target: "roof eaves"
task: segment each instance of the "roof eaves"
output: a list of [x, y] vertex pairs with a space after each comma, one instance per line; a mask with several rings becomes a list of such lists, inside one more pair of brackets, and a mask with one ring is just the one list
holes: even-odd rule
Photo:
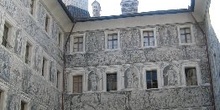
[[64, 11], [65, 11], [67, 15], [74, 24], [76, 22], [74, 18], [72, 17], [70, 12], [68, 10], [66, 6], [63, 2], [62, 0], [58, 0], [58, 1], [62, 7]]

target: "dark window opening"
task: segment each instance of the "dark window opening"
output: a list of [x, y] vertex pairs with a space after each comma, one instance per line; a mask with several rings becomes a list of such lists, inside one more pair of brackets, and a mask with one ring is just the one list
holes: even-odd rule
[[113, 91], [117, 90], [117, 73], [112, 73], [114, 74], [107, 74], [107, 91]]
[[146, 71], [146, 77], [147, 81], [146, 79], [147, 83], [147, 89], [154, 88], [158, 88], [157, 74], [157, 71], [155, 70], [151, 70], [153, 71]]

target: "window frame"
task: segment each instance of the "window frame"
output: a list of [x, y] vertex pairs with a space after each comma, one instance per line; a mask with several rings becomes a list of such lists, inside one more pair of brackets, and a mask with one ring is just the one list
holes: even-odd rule
[[[24, 110], [29, 110], [30, 109], [30, 100], [32, 100], [26, 96], [28, 96], [22, 95], [20, 96], [20, 108], [21, 108], [21, 105], [23, 101], [25, 103], [25, 107]], [[21, 110], [21, 109], [20, 109]]]
[[[32, 62], [33, 54], [32, 56], [33, 52], [33, 43], [29, 40], [27, 40], [25, 44], [25, 48], [24, 51], [25, 49], [24, 56], [24, 60], [25, 64], [32, 66]], [[26, 63], [26, 47], [28, 43], [30, 46], [28, 52], [29, 50], [29, 55], [28, 58], [29, 56], [28, 60], [29, 58], [29, 63]]]
[[[69, 73], [68, 78], [68, 89], [67, 87], [68, 93], [73, 94], [81, 94], [85, 92], [86, 88], [85, 89], [86, 85], [85, 72], [85, 70], [81, 68], [82, 69], [77, 70], [73, 70]], [[82, 93], [73, 93], [73, 76], [78, 76], [81, 75], [82, 77]]]
[[[155, 69], [151, 69], [153, 70], [146, 70], [146, 76], [145, 75], [146, 81], [146, 88], [148, 89], [155, 89], [158, 88], [158, 71]], [[150, 87], [148, 88], [147, 83], [148, 83], [147, 76], [148, 73], [147, 72], [151, 72], [150, 75], [151, 73], [151, 78], [154, 70], [155, 72], [156, 70], [157, 82], [156, 80], [157, 84], [157, 87], [155, 88], [154, 87]], [[152, 86], [153, 80], [152, 82], [152, 78], [149, 80], [151, 80], [151, 86]]]
[[3, 110], [4, 110], [7, 104], [6, 99], [7, 101], [7, 93], [9, 89], [9, 87], [4, 84], [5, 83], [0, 82], [0, 89], [1, 93], [0, 96], [1, 94], [0, 103], [0, 109]]
[[[64, 37], [63, 31], [59, 30], [58, 32], [57, 39], [57, 44], [60, 49], [63, 50], [63, 46], [64, 44], [63, 45]], [[60, 38], [60, 39], [59, 40], [59, 38]]]
[[[141, 47], [144, 48], [156, 48], [157, 46], [157, 37], [156, 28], [146, 28], [144, 29], [140, 29], [141, 35]], [[153, 31], [154, 35], [154, 41], [155, 45], [153, 46], [144, 46], [144, 32], [146, 31]]]
[[[79, 53], [85, 53], [85, 34], [73, 34], [75, 35], [71, 35], [70, 42], [70, 54]], [[83, 47], [83, 50], [81, 51], [76, 51], [75, 53], [74, 48], [74, 41], [75, 37], [79, 37], [79, 36], [83, 37], [83, 45], [82, 43]]]
[[[121, 46], [120, 45], [120, 31], [105, 31], [105, 50], [107, 51], [111, 51], [120, 50]], [[116, 49], [108, 49], [108, 38], [110, 34], [117, 34], [117, 44], [118, 44]]]
[[[189, 25], [179, 25], [178, 28], [178, 33], [179, 45], [191, 45], [195, 44], [195, 39], [193, 31], [193, 25], [191, 24], [187, 24]], [[190, 33], [192, 42], [190, 43], [182, 43], [181, 38], [181, 29], [183, 28], [190, 28]]]
[[[57, 89], [61, 91], [63, 90], [63, 70], [62, 72], [63, 68], [59, 65], [55, 66], [57, 67], [57, 71], [61, 72], [60, 73], [59, 79], [57, 79], [59, 77], [56, 77], [56, 85]], [[57, 84], [58, 82], [58, 86]], [[56, 73], [56, 75], [57, 75], [57, 74]]]
[[[44, 27], [43, 28], [45, 32], [49, 35], [50, 35], [52, 22], [52, 18], [48, 12], [46, 12], [45, 17]], [[48, 19], [47, 20], [47, 18], [48, 18]], [[47, 25], [46, 26], [46, 24], [47, 24]]]
[[[102, 91], [105, 92], [116, 92], [121, 90], [123, 85], [122, 84], [121, 80], [122, 82], [121, 77], [122, 79], [122, 74], [120, 70], [120, 67], [112, 65], [114, 66], [107, 68], [108, 69], [104, 72], [106, 73], [101, 75], [103, 75], [103, 86]], [[111, 74], [112, 72], [113, 74], [116, 73], [117, 73], [117, 90], [113, 91], [107, 91], [107, 74]]]
[[[159, 65], [153, 63], [149, 63], [147, 64], [143, 67], [142, 76], [143, 77], [142, 81], [143, 85], [143, 89], [146, 90], [158, 89], [162, 88], [162, 79], [161, 68], [160, 70]], [[157, 78], [158, 88], [153, 88], [147, 89], [147, 76], [146, 78], [147, 73], [145, 72], [150, 71], [152, 71], [155, 70], [157, 71]]]
[[[106, 91], [109, 92], [113, 92], [118, 90], [118, 75], [117, 74], [119, 73], [115, 72], [110, 72], [112, 73], [106, 73]], [[108, 75], [112, 75], [115, 74], [116, 76], [116, 90], [108, 90], [110, 91], [107, 90], [108, 86], [107, 87], [108, 83]]]
[[[3, 47], [9, 49], [13, 48], [15, 44], [14, 40], [15, 38], [14, 39], [15, 33], [15, 29], [16, 27], [14, 26], [17, 26], [17, 22], [15, 21], [14, 20], [10, 15], [6, 14], [5, 17], [4, 21], [3, 19], [3, 24], [2, 24], [4, 27], [5, 24], [9, 26], [9, 29], [7, 41], [7, 46], [6, 47], [2, 45], [2, 48]], [[2, 33], [1, 40], [1, 45], [2, 43], [2, 41], [3, 37], [2, 39], [3, 35]], [[3, 32], [4, 32], [4, 28], [3, 27]]]
[[[44, 52], [43, 52], [41, 64], [42, 64], [41, 69], [41, 75], [39, 76], [41, 76], [47, 80], [49, 80], [49, 78], [50, 72], [49, 74], [50, 61], [49, 56]], [[43, 66], [43, 62], [44, 58], [46, 61], [44, 65]], [[44, 69], [44, 70], [43, 71], [43, 69]], [[43, 74], [43, 72], [44, 72], [44, 73]]]
[[186, 83], [185, 68], [196, 68], [197, 83], [197, 85], [189, 85], [190, 87], [193, 86], [198, 86], [202, 85], [201, 73], [200, 68], [197, 62], [184, 62], [182, 65], [181, 76], [182, 74], [182, 85], [184, 86], [188, 86]]

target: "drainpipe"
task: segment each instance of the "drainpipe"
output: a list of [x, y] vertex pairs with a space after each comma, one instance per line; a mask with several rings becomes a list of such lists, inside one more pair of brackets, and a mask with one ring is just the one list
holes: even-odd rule
[[206, 42], [206, 48], [208, 49], [206, 49], [208, 61], [208, 65], [209, 63], [208, 67], [210, 74], [210, 80], [211, 86], [210, 86], [212, 94], [212, 102], [214, 109], [215, 110], [216, 110], [215, 103], [214, 90], [213, 85], [212, 74], [210, 66], [211, 65], [210, 58], [211, 54], [210, 56], [209, 49], [208, 40], [207, 36], [208, 37], [203, 29], [199, 24], [199, 23], [194, 16], [192, 12], [191, 11], [191, 15], [195, 22], [198, 26], [200, 30], [205, 38]]
[[63, 73], [63, 82], [62, 95], [62, 110], [64, 110], [64, 97], [65, 89], [64, 91], [65, 85], [65, 81], [66, 83], [65, 78], [65, 74], [66, 62], [65, 55], [66, 57], [67, 48], [67, 44], [70, 39], [70, 37], [74, 28], [74, 27], [76, 23], [75, 21], [74, 21], [71, 29], [64, 44], [63, 58], [64, 60]]

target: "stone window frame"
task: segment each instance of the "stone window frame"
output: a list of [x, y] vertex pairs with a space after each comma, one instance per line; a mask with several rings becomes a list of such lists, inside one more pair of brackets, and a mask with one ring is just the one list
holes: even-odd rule
[[[191, 45], [195, 44], [195, 37], [193, 31], [193, 25], [191, 24], [188, 24], [184, 25], [178, 25], [177, 29], [178, 27], [177, 31], [178, 29], [178, 33], [179, 45]], [[191, 43], [182, 43], [181, 40], [180, 29], [183, 28], [190, 28], [192, 41]]]
[[[143, 89], [145, 90], [160, 89], [161, 89], [163, 85], [162, 82], [162, 74], [161, 70], [157, 64], [148, 64], [144, 66], [143, 69], [142, 74], [143, 80], [142, 78]], [[153, 71], [151, 70], [156, 70], [157, 72], [157, 79], [158, 83], [157, 81], [158, 85], [158, 88], [153, 88], [147, 89], [147, 83], [146, 85], [147, 81], [146, 76], [146, 71]]]
[[[116, 92], [121, 90], [122, 86], [121, 83], [122, 85], [121, 80], [121, 75], [120, 68], [116, 67], [110, 67], [109, 69], [108, 67], [106, 71], [104, 75], [103, 73], [103, 92]], [[115, 74], [116, 72], [117, 76], [117, 90], [113, 91], [107, 91], [107, 74]]]
[[[55, 66], [57, 67], [57, 71], [59, 71], [60, 72], [60, 76], [59, 79], [57, 79], [58, 78], [57, 76], [57, 74], [56, 74], [56, 82], [55, 83], [56, 83], [55, 85], [56, 85], [56, 86], [58, 90], [63, 91], [63, 68], [60, 65]], [[57, 80], [59, 82], [57, 86]], [[56, 73], [58, 73], [56, 72]]]
[[[33, 9], [30, 8], [32, 7], [29, 7], [28, 12], [29, 10], [29, 14], [33, 16], [35, 18], [37, 10], [37, 2], [38, 4], [39, 0], [32, 0], [34, 1], [33, 4], [33, 8], [32, 6]], [[32, 14], [31, 11], [32, 10], [33, 10]]]
[[[48, 13], [46, 9], [45, 14], [45, 16], [44, 21], [45, 19], [43, 29], [48, 36], [50, 37], [52, 29], [52, 17], [49, 13], [49, 11]], [[48, 17], [48, 23], [46, 28], [46, 21]]]
[[[120, 50], [121, 49], [120, 38], [120, 31], [118, 30], [114, 30], [116, 31], [107, 31], [103, 32], [105, 33], [105, 50], [108, 51], [113, 51]], [[118, 48], [116, 49], [108, 49], [108, 35], [111, 34], [117, 34], [118, 36], [117, 35], [118, 41]]]
[[[74, 70], [69, 73], [68, 78], [68, 93], [73, 94], [80, 94], [85, 93], [86, 89], [87, 85], [86, 87], [86, 82], [85, 71], [82, 69], [78, 69], [80, 70]], [[82, 93], [73, 93], [73, 78], [74, 76], [78, 76], [81, 75], [82, 77], [82, 87], [83, 85], [82, 89]]]
[[34, 45], [33, 41], [28, 38], [29, 39], [26, 39], [24, 48], [24, 52], [23, 56], [25, 56], [23, 58], [24, 62], [25, 62], [25, 59], [26, 55], [25, 57], [26, 52], [26, 47], [27, 43], [29, 43], [31, 47], [29, 50], [29, 58], [28, 58], [30, 61], [30, 63], [25, 63], [26, 64], [30, 66], [31, 68], [33, 64], [33, 57], [34, 49]]
[[[64, 42], [64, 32], [60, 29], [59, 29], [57, 37], [57, 44], [60, 49], [63, 50]], [[59, 38], [60, 35], [60, 40]]]
[[[46, 79], [44, 80], [49, 80], [50, 70], [49, 72], [50, 64], [50, 60], [51, 62], [49, 55], [47, 55], [44, 51], [43, 53], [41, 63], [42, 67], [41, 65], [41, 73], [40, 71], [41, 75], [39, 76], [43, 76], [42, 77]], [[44, 69], [44, 72], [43, 69], [43, 61], [44, 57], [46, 60], [46, 65]], [[44, 76], [42, 72], [42, 70], [44, 73]]]
[[[141, 48], [156, 48], [157, 46], [157, 36], [156, 27], [152, 28], [148, 28], [140, 29], [141, 35]], [[143, 44], [144, 40], [144, 37], [143, 32], [146, 31], [153, 31], [154, 34], [155, 44], [154, 46], [144, 46], [144, 42]]]
[[4, 84], [5, 83], [0, 82], [0, 89], [1, 93], [0, 96], [1, 94], [0, 105], [0, 110], [4, 110], [6, 108], [7, 102], [6, 103], [7, 97], [7, 93], [9, 89], [9, 87]]
[[[4, 27], [5, 24], [9, 26], [8, 38], [7, 39], [8, 43], [7, 41], [7, 46], [6, 47], [2, 45], [2, 48], [3, 47], [9, 49], [9, 48], [13, 48], [15, 44], [14, 45], [15, 41], [14, 43], [15, 38], [14, 38], [16, 30], [17, 23], [16, 22], [10, 15], [6, 14], [5, 13], [5, 17], [3, 21], [2, 26]], [[1, 37], [0, 42], [2, 44], [2, 38], [4, 30], [4, 28], [3, 28]]]
[[[24, 110], [29, 110], [30, 109], [30, 100], [32, 100], [26, 96], [22, 94], [20, 97], [20, 106], [21, 106], [21, 104], [23, 102], [25, 103], [25, 107]], [[20, 108], [22, 108], [20, 107]]]
[[[85, 35], [87, 34], [83, 33], [85, 34], [75, 34], [71, 35], [70, 40], [70, 54], [79, 53], [85, 53]], [[73, 48], [74, 44], [74, 38], [79, 36], [82, 36], [83, 38], [83, 51], [80, 51], [74, 52], [74, 46]]]
[[181, 69], [181, 74], [182, 86], [187, 86], [186, 83], [185, 68], [192, 68], [190, 67], [196, 68], [197, 81], [197, 85], [192, 85], [189, 87], [193, 86], [191, 87], [196, 86], [201, 86], [202, 85], [201, 72], [198, 62], [194, 62], [186, 61], [187, 62], [183, 62]]

